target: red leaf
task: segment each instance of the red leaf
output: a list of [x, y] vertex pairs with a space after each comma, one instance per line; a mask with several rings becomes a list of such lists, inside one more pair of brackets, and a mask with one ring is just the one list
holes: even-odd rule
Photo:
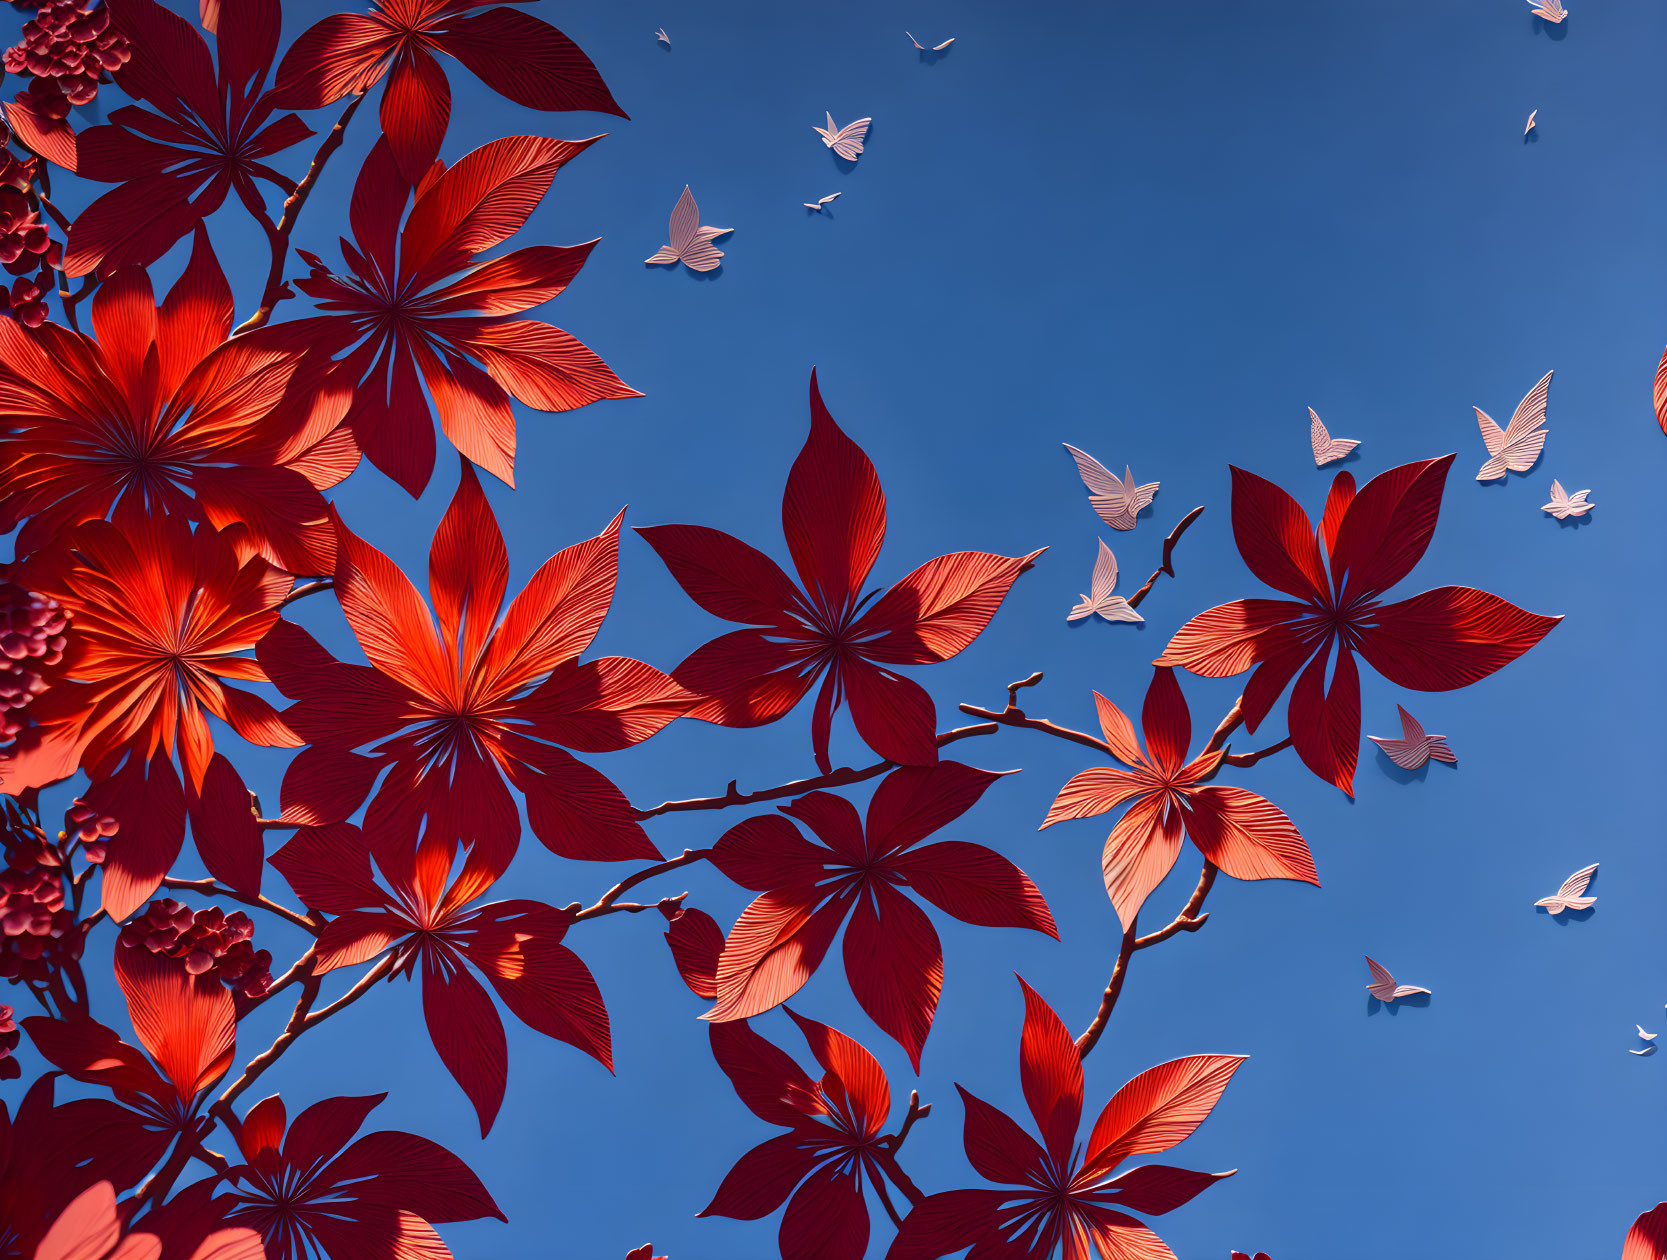
[[925, 767], [904, 766], [887, 775], [873, 794], [867, 810], [866, 825], [869, 851], [878, 856], [896, 855], [960, 817], [976, 804], [990, 785], [1003, 777], [1003, 773], [977, 769], [952, 760]]
[[957, 1190], [929, 1196], [913, 1207], [887, 1254], [886, 1260], [934, 1260], [995, 1237], [1000, 1227], [999, 1209], [1007, 1196], [1006, 1192], [989, 1190]]
[[571, 919], [566, 913], [534, 901], [509, 900], [484, 907], [469, 924], [470, 937], [462, 946], [469, 960], [481, 969], [507, 1007], [531, 1029], [578, 1047], [612, 1070], [611, 1042], [608, 1015], [594, 978], [577, 955], [559, 943]]
[[1301, 674], [1292, 692], [1288, 716], [1291, 740], [1300, 758], [1316, 775], [1352, 796], [1352, 785], [1358, 758], [1360, 731], [1360, 698], [1358, 670], [1351, 652], [1339, 643], [1336, 669], [1329, 690], [1324, 689], [1329, 651], [1320, 652]]
[[1183, 831], [1180, 813], [1169, 807], [1165, 793], [1152, 793], [1134, 804], [1112, 830], [1102, 851], [1102, 874], [1106, 889], [1125, 931], [1131, 927], [1144, 902], [1169, 873], [1178, 857]]
[[813, 883], [824, 875], [828, 853], [805, 840], [792, 823], [780, 815], [765, 815], [745, 820], [726, 831], [712, 848], [710, 861], [724, 876], [742, 887], [757, 891], [787, 886]]
[[507, 1047], [501, 1022], [488, 994], [470, 974], [459, 966], [444, 970], [430, 954], [425, 954], [422, 985], [424, 1014], [435, 1050], [476, 1109], [483, 1139], [490, 1130], [501, 1105], [507, 1081]]
[[623, 657], [606, 657], [580, 665], [562, 664], [519, 705], [519, 714], [533, 723], [537, 737], [586, 753], [617, 751], [644, 741], [690, 709], [696, 698], [668, 675], [644, 663]]
[[1232, 1176], [1235, 1172], [1207, 1173], [1163, 1165], [1147, 1165], [1132, 1169], [1120, 1175], [1105, 1188], [1117, 1192], [1117, 1206], [1152, 1215], [1161, 1215], [1183, 1205], [1219, 1180]]
[[863, 643], [862, 654], [870, 659], [891, 664], [917, 664], [943, 661], [959, 653], [985, 629], [1018, 576], [1031, 566], [1040, 551], [1017, 559], [979, 552], [960, 552], [936, 558], [914, 570], [889, 589], [851, 630], [855, 638], [882, 631], [878, 637]]
[[1081, 1116], [1083, 1096], [1083, 1073], [1075, 1042], [1050, 1006], [1021, 977], [1020, 982], [1025, 999], [1025, 1014], [1020, 1043], [1020, 1073], [1023, 1092], [1046, 1148], [1057, 1167], [1066, 1166]]
[[812, 1144], [802, 1132], [789, 1132], [774, 1137], [755, 1147], [740, 1158], [725, 1177], [711, 1201], [697, 1216], [720, 1216], [743, 1220], [758, 1220], [777, 1209], [798, 1184], [827, 1154], [819, 1144]]
[[123, 921], [148, 901], [180, 853], [184, 837], [186, 811], [184, 793], [172, 762], [160, 751], [147, 762], [135, 753], [115, 775], [93, 784], [84, 795], [89, 805], [101, 814], [117, 819], [121, 826], [119, 842], [111, 844], [102, 869], [101, 906], [114, 922]]
[[63, 1021], [36, 1015], [21, 1022], [41, 1056], [74, 1079], [114, 1090], [147, 1096], [164, 1105], [171, 1105], [173, 1091], [139, 1050], [121, 1041], [113, 1031], [86, 1017]]
[[[664, 936], [680, 976], [687, 987], [698, 997], [712, 1000], [716, 998], [716, 970], [724, 942], [722, 930], [711, 916], [696, 908], [683, 908], [670, 924]], [[733, 1025], [712, 1025], [713, 1029]]]
[[716, 1005], [701, 1018], [718, 1021], [750, 1018], [785, 1002], [807, 982], [822, 960], [850, 904], [849, 897], [839, 897], [814, 910], [822, 895], [816, 888], [801, 885], [767, 891], [747, 906], [728, 936], [716, 973], [718, 996]]
[[1181, 807], [1188, 835], [1208, 860], [1235, 879], [1287, 878], [1319, 885], [1310, 850], [1290, 819], [1269, 801], [1240, 787], [1209, 786], [1190, 792]]
[[314, 968], [317, 973], [323, 974], [344, 966], [356, 966], [378, 956], [394, 943], [411, 935], [414, 929], [410, 923], [384, 910], [345, 910], [328, 923], [319, 937]]
[[428, 1139], [398, 1131], [376, 1131], [357, 1140], [320, 1175], [350, 1189], [359, 1201], [382, 1206], [391, 1211], [413, 1211], [427, 1221], [440, 1223], [493, 1217], [508, 1220], [479, 1179], [456, 1155]]
[[[1658, 365], [1653, 384], [1653, 402], [1659, 425], [1667, 434], [1667, 350], [1664, 350], [1662, 358]], [[1632, 1260], [1629, 1256], [1624, 1260]]]
[[429, 554], [429, 586], [446, 651], [466, 670], [472, 667], [495, 627], [506, 589], [508, 562], [502, 533], [471, 466], [463, 460], [458, 488], [434, 535]]
[[1158, 1153], [1169, 1149], [1189, 1137], [1210, 1113], [1240, 1065], [1245, 1061], [1244, 1056], [1194, 1055], [1158, 1065], [1134, 1077], [1109, 1100], [1095, 1124], [1086, 1149], [1082, 1176], [1103, 1175], [1131, 1156]]
[[451, 94], [447, 75], [427, 49], [411, 40], [403, 40], [392, 64], [380, 107], [380, 121], [402, 179], [411, 186], [419, 183], [438, 154], [448, 126], [451, 109]]
[[789, 1009], [787, 1013], [795, 1022], [825, 1074], [821, 1082], [822, 1092], [829, 1104], [847, 1119], [855, 1133], [870, 1138], [877, 1136], [884, 1127], [890, 1111], [890, 1089], [883, 1070], [871, 1054], [852, 1038], [826, 1025], [802, 1017]]
[[1667, 1203], [1662, 1203], [1639, 1217], [1629, 1231], [1623, 1246], [1622, 1260], [1663, 1260], [1667, 1255]]
[[809, 615], [799, 590], [772, 559], [745, 543], [717, 529], [688, 525], [641, 526], [635, 531], [650, 544], [687, 595], [705, 611], [723, 619], [744, 624], [794, 627], [793, 611]]
[[824, 665], [809, 646], [780, 640], [764, 630], [750, 629], [727, 633], [698, 648], [672, 672], [679, 683], [705, 699], [690, 710], [690, 716], [728, 727], [753, 727], [773, 722], [797, 705], [820, 675]]
[[[384, 765], [382, 761], [326, 745], [315, 744], [302, 750], [286, 768], [280, 792], [283, 821], [308, 825], [328, 825], [338, 823], [352, 815], [364, 802]], [[310, 729], [315, 725], [316, 713], [303, 714], [303, 724]], [[350, 692], [339, 698], [347, 704], [360, 698], [364, 693]]]
[[269, 860], [290, 885], [304, 905], [338, 915], [354, 909], [380, 905], [384, 897], [372, 874], [369, 851], [357, 826], [339, 822], [325, 827], [301, 827]]
[[1443, 587], [1377, 608], [1371, 616], [1375, 623], [1360, 636], [1359, 651], [1380, 674], [1399, 685], [1422, 691], [1454, 690], [1485, 678], [1536, 645], [1562, 618], [1532, 614], [1490, 593], [1461, 587]]
[[338, 537], [338, 559], [334, 593], [365, 654], [376, 668], [419, 695], [438, 696], [446, 694], [454, 671], [449, 668], [429, 610], [408, 578], [388, 557], [341, 526]]
[[1001, 1184], [1024, 1185], [1047, 1175], [1047, 1155], [1034, 1139], [1006, 1114], [958, 1085], [964, 1108], [963, 1143], [968, 1160], [976, 1171], [988, 1180]]
[[1248, 599], [1221, 605], [1194, 616], [1177, 631], [1155, 663], [1160, 666], [1179, 666], [1204, 677], [1225, 677], [1241, 673], [1252, 666], [1312, 641], [1318, 622], [1309, 605], [1282, 600]]
[[99, 1181], [81, 1193], [58, 1215], [34, 1251], [35, 1260], [101, 1260], [117, 1246], [122, 1233], [114, 1189], [109, 1181]]
[[478, 323], [458, 333], [459, 346], [481, 361], [492, 378], [515, 398], [533, 408], [549, 412], [570, 411], [600, 400], [642, 397], [641, 393], [626, 385], [598, 355], [569, 333], [543, 322], [524, 320], [502, 320]]
[[225, 885], [242, 893], [259, 894], [265, 860], [264, 840], [256, 819], [250, 792], [228, 758], [217, 752], [210, 761], [201, 790], [191, 795], [189, 810], [193, 842], [209, 873]]
[[962, 921], [983, 926], [1029, 928], [1058, 938], [1056, 925], [1045, 900], [1029, 877], [1005, 858], [984, 846], [958, 841], [944, 841], [911, 850], [892, 858], [893, 869], [907, 880], [909, 887], [933, 904]]
[[[1356, 494], [1354, 478], [1348, 471], [1336, 473], [1328, 494], [1320, 528], [1321, 539], [1328, 554], [1334, 553], [1339, 529], [1343, 519]], [[1332, 571], [1334, 589], [1340, 585], [1341, 570], [1333, 562]]]
[[782, 1260], [863, 1260], [869, 1240], [869, 1222], [859, 1168], [829, 1163], [811, 1173], [791, 1198], [779, 1229], [778, 1240]]
[[742, 1021], [709, 1024], [709, 1040], [714, 1059], [729, 1079], [739, 1098], [755, 1115], [769, 1123], [791, 1128], [799, 1128], [805, 1119], [826, 1115], [827, 1107], [817, 1087], [793, 1059]]
[[1186, 760], [1191, 741], [1191, 722], [1189, 709], [1171, 668], [1160, 666], [1155, 668], [1145, 696], [1142, 718], [1148, 756], [1155, 769], [1166, 776], [1172, 776], [1179, 772]]
[[[877, 755], [902, 765], [929, 766], [938, 760], [935, 707], [927, 691], [912, 681], [853, 656], [841, 664], [838, 675], [858, 734]], [[824, 737], [816, 750], [819, 764], [826, 761], [826, 741]]]
[[1232, 466], [1232, 520], [1235, 542], [1248, 568], [1265, 584], [1303, 601], [1323, 601], [1327, 578], [1312, 524], [1303, 509], [1283, 489], [1254, 474]]
[[269, 99], [277, 109], [317, 109], [352, 93], [362, 93], [381, 78], [386, 69], [386, 58], [398, 37], [386, 25], [361, 14], [332, 14], [319, 21], [298, 36], [281, 61]]
[[1107, 767], [1092, 767], [1075, 775], [1059, 790], [1039, 830], [1059, 822], [1101, 815], [1134, 797], [1152, 791], [1152, 785], [1147, 777]]
[[859, 896], [844, 936], [844, 965], [854, 996], [874, 1022], [903, 1047], [918, 1075], [923, 1047], [930, 1031], [942, 986], [943, 970], [941, 943], [929, 919], [920, 909], [886, 883], [875, 881], [868, 888], [877, 906], [866, 896]]
[[1345, 600], [1367, 598], [1390, 587], [1409, 574], [1427, 548], [1437, 522], [1446, 474], [1455, 456], [1451, 456], [1399, 466], [1379, 475], [1363, 486], [1344, 512], [1332, 551], [1333, 580]]
[[814, 369], [810, 381], [811, 431], [790, 472], [783, 501], [783, 528], [801, 583], [828, 618], [836, 619], [854, 600], [877, 558], [886, 530], [886, 501], [876, 473], [866, 454], [838, 427], [822, 402]]
[[538, 19], [508, 8], [496, 7], [474, 15], [452, 18], [438, 42], [493, 90], [528, 108], [551, 111], [585, 110], [628, 117], [613, 98], [590, 59], [560, 31]]
[[607, 777], [558, 748], [517, 741], [511, 747], [519, 759], [509, 767], [513, 782], [526, 796], [528, 821], [540, 841], [558, 856], [587, 861], [660, 860], [661, 856], [638, 822], [628, 801]]
[[181, 1102], [189, 1103], [199, 1091], [214, 1083], [231, 1067], [235, 1048], [235, 1013], [231, 994], [214, 975], [192, 976], [185, 969], [183, 961], [154, 954], [142, 946], [129, 947], [118, 944], [115, 953], [115, 974], [126, 999], [129, 1016], [138, 1039], [176, 1089]]

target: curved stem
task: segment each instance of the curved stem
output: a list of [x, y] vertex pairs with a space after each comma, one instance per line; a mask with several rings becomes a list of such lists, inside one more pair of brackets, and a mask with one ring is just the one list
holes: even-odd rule
[[334, 579], [326, 577], [298, 585], [291, 590], [276, 606], [281, 608], [310, 595], [334, 589]]
[[346, 108], [315, 154], [304, 178], [285, 202], [279, 224], [268, 232], [271, 251], [271, 262], [260, 306], [254, 314], [233, 330], [233, 337], [266, 325], [277, 304], [287, 293], [283, 280], [283, 272], [288, 253], [290, 238], [300, 214], [330, 157], [342, 144], [346, 127], [365, 99], [359, 94]]
[[1129, 963], [1135, 950], [1137, 923], [1132, 920], [1123, 936], [1117, 959], [1094, 1019], [1076, 1041], [1079, 1058], [1085, 1058], [1093, 1049], [1099, 1040], [1119, 999], [1126, 977]]
[[1237, 754], [1229, 752], [1222, 759], [1224, 764], [1242, 768], [1252, 766], [1264, 759], [1292, 746], [1291, 737], [1287, 737], [1266, 748], [1249, 753]]
[[1181, 519], [1164, 541], [1160, 565], [1145, 582], [1127, 601], [1130, 607], [1137, 607], [1151, 590], [1161, 575], [1175, 576], [1172, 561], [1173, 550], [1179, 539], [1190, 526], [1205, 510], [1202, 505], [1194, 509]]
[[[638, 871], [622, 880], [589, 907], [583, 907], [576, 902], [564, 908], [576, 922], [616, 912], [639, 912], [657, 907], [659, 903], [620, 903], [619, 898], [633, 887], [653, 877], [706, 859], [711, 853], [711, 849], [685, 850], [679, 857], [666, 860]], [[681, 901], [685, 893], [667, 901]]]
[[[739, 793], [736, 781], [732, 781], [722, 796], [666, 801], [652, 808], [633, 810], [634, 818], [642, 820], [669, 813], [702, 810], [717, 810], [800, 795], [819, 789], [845, 786], [875, 778], [895, 768], [898, 763], [882, 761], [860, 769], [841, 767], [818, 777], [803, 779], [748, 793]], [[935, 740], [940, 748], [966, 738], [994, 733], [996, 726], [986, 723], [956, 729], [938, 734]]]

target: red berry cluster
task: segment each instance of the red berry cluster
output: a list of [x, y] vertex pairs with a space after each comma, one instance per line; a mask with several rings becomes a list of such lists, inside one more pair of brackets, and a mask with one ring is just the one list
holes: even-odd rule
[[60, 872], [55, 866], [36, 865], [27, 867], [9, 866], [0, 873], [0, 977], [10, 980], [44, 980], [65, 963], [81, 957], [83, 938], [71, 910], [66, 906]]
[[271, 986], [271, 952], [252, 948], [253, 922], [240, 910], [226, 916], [217, 906], [195, 912], [180, 902], [165, 899], [152, 901], [146, 910], [123, 927], [119, 939], [121, 947], [144, 948], [159, 955], [182, 959], [189, 975], [212, 975], [234, 990], [250, 997], [260, 996]]
[[38, 328], [46, 321], [49, 311], [44, 299], [51, 288], [51, 277], [45, 273], [35, 277], [20, 277], [14, 280], [9, 291], [0, 285], [0, 316], [11, 317], [28, 328]]
[[20, 711], [47, 686], [40, 670], [58, 663], [64, 650], [67, 616], [56, 601], [32, 593], [13, 583], [0, 580], [0, 747], [14, 739], [22, 728]]
[[93, 7], [89, 0], [52, 0], [40, 7], [36, 17], [24, 25], [20, 43], [4, 52], [3, 66], [8, 73], [35, 76], [27, 93], [34, 108], [54, 118], [64, 118], [72, 105], [86, 105], [94, 100], [102, 77], [129, 61], [132, 53], [126, 37], [112, 27], [107, 7]]
[[13, 1055], [20, 1042], [20, 1035], [13, 1014], [13, 1008], [8, 1005], [0, 1005], [0, 1080], [17, 1079], [21, 1076], [21, 1069]]

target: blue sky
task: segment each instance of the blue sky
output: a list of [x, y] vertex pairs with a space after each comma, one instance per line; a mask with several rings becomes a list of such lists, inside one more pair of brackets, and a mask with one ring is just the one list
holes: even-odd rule
[[[1553, 34], [1517, 0], [1442, 5], [847, 3], [834, 8], [711, 0], [700, 5], [539, 5], [594, 58], [631, 120], [539, 115], [489, 94], [454, 65], [451, 159], [502, 133], [612, 134], [566, 168], [516, 244], [602, 239], [583, 274], [542, 316], [580, 336], [646, 397], [556, 417], [520, 410], [519, 491], [487, 486], [508, 538], [513, 591], [551, 551], [596, 532], [626, 503], [628, 526], [684, 520], [723, 528], [780, 557], [779, 491], [807, 428], [805, 378], [818, 365], [829, 409], [878, 465], [892, 513], [877, 582], [948, 550], [1047, 551], [972, 649], [919, 675], [951, 726], [957, 701], [999, 706], [1007, 682], [1044, 669], [1031, 711], [1090, 728], [1092, 688], [1137, 707], [1155, 655], [1188, 615], [1260, 589], [1237, 558], [1228, 526], [1228, 464], [1275, 479], [1317, 515], [1330, 479], [1308, 457], [1306, 406], [1361, 445], [1355, 476], [1457, 450], [1435, 542], [1402, 593], [1450, 583], [1479, 586], [1565, 622], [1525, 658], [1468, 691], [1409, 699], [1372, 674], [1363, 679], [1366, 732], [1394, 735], [1397, 699], [1452, 743], [1460, 763], [1407, 777], [1366, 745], [1352, 804], [1284, 754], [1234, 778], [1282, 805], [1310, 841], [1324, 886], [1218, 883], [1207, 928], [1139, 956], [1113, 1023], [1087, 1066], [1089, 1108], [1150, 1064], [1202, 1050], [1250, 1055], [1214, 1115], [1172, 1162], [1240, 1173], [1157, 1225], [1184, 1260], [1265, 1249], [1278, 1260], [1496, 1255], [1532, 1260], [1616, 1254], [1630, 1220], [1662, 1197], [1667, 1061], [1629, 1057], [1633, 1023], [1664, 1024], [1660, 797], [1663, 439], [1650, 412], [1650, 378], [1667, 332], [1663, 48], [1667, 12], [1650, 0], [1591, 0]], [[476, 1168], [511, 1220], [444, 1227], [459, 1260], [515, 1255], [608, 1259], [647, 1239], [677, 1260], [773, 1255], [775, 1224], [692, 1219], [733, 1159], [774, 1132], [732, 1097], [650, 916], [614, 916], [574, 930], [612, 1011], [617, 1075], [510, 1022], [510, 1093], [489, 1141], [427, 1043], [415, 989], [397, 983], [306, 1037], [264, 1081], [291, 1101], [392, 1089], [373, 1121], [440, 1139]], [[1019, 971], [1079, 1030], [1098, 1003], [1119, 935], [1097, 871], [1107, 819], [1035, 830], [1055, 790], [1093, 754], [1028, 732], [1006, 731], [956, 748], [973, 765], [1020, 769], [944, 835], [993, 845], [1035, 877], [1060, 923], [1061, 941], [935, 919], [946, 949], [946, 988], [919, 1078], [853, 1002], [834, 957], [794, 1005], [867, 1043], [889, 1070], [899, 1100], [915, 1085], [935, 1109], [909, 1139], [905, 1166], [926, 1191], [981, 1184], [963, 1160], [955, 1082], [1018, 1114]], [[807, 709], [751, 733], [680, 722], [641, 748], [597, 760], [636, 803], [772, 784], [811, 773]], [[646, 545], [627, 536], [614, 608], [594, 650], [672, 666], [720, 625], [687, 602]], [[419, 503], [366, 465], [337, 496], [349, 524], [417, 574], [457, 473], [446, 457]], [[1208, 507], [1143, 609], [1145, 627], [1065, 624], [1105, 533], [1132, 589], [1155, 566], [1163, 534], [1194, 505]], [[1501, 419], [1553, 367], [1547, 453], [1532, 473], [1482, 487], [1473, 403]], [[1138, 530], [1111, 538], [1092, 514], [1060, 441], [1163, 485]], [[685, 182], [709, 223], [735, 227], [719, 274], [643, 267]], [[627, 869], [559, 862], [529, 838], [503, 888], [558, 904], [592, 900]], [[354, 172], [374, 133], [360, 124], [307, 208], [297, 243], [333, 257]], [[227, 213], [212, 231], [247, 310], [265, 273], [265, 244]], [[1531, 908], [1573, 869], [1601, 861], [1593, 916], [1562, 924]], [[1435, 994], [1424, 1009], [1369, 1010], [1363, 952]], [[699, 868], [654, 884], [730, 922], [747, 897]], [[861, 163], [845, 171], [809, 130], [823, 115], [875, 118]], [[685, 815], [651, 825], [663, 852], [708, 844], [739, 816]], [[1563, 527], [1538, 511], [1554, 476], [1599, 504], [1585, 524]], [[1236, 680], [1184, 682], [1201, 735], [1232, 702]], [[341, 654], [353, 646], [338, 613], [314, 599], [296, 611]], [[272, 802], [283, 760], [253, 752], [239, 762]], [[1198, 869], [1186, 854], [1148, 917], [1183, 901]], [[245, 1046], [265, 1045], [284, 1014], [268, 1008], [241, 1030]], [[953, 50], [928, 64], [905, 41], [903, 28]], [[795, 1051], [803, 1046], [779, 1012], [757, 1026]], [[835, 762], [871, 761], [836, 723]], [[329, 10], [291, 4], [286, 34]], [[845, 195], [820, 217], [799, 204], [839, 189]], [[1277, 714], [1246, 749], [1283, 735]]]

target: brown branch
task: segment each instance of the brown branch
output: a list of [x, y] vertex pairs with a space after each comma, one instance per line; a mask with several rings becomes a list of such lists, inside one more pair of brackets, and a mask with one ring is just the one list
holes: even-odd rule
[[931, 1103], [921, 1104], [917, 1090], [911, 1090], [906, 1116], [897, 1133], [880, 1138], [878, 1142], [895, 1154], [902, 1146], [916, 1122], [930, 1115]]
[[281, 608], [310, 595], [334, 589], [334, 582], [332, 578], [321, 578], [312, 582], [299, 585], [295, 587], [276, 605]]
[[1188, 901], [1171, 922], [1164, 927], [1147, 935], [1135, 938], [1133, 950], [1149, 948], [1183, 931], [1194, 932], [1201, 928], [1208, 919], [1208, 913], [1200, 910], [1213, 885], [1219, 869], [1207, 859], [1203, 865], [1198, 882]]
[[1227, 741], [1243, 722], [1242, 708], [1243, 704], [1242, 694], [1218, 725], [1201, 753], [1208, 753], [1218, 751], [1224, 747]]
[[1018, 690], [1036, 685], [1042, 681], [1043, 674], [1039, 671], [1025, 679], [1008, 685], [1009, 700], [1005, 710], [995, 711], [964, 703], [958, 706], [960, 711], [971, 716], [982, 717], [995, 724], [1034, 730], [1089, 747], [1112, 756], [1112, 749], [1102, 740], [1089, 734], [1043, 719], [1031, 718], [1016, 703]]
[[[860, 769], [840, 767], [826, 774], [748, 793], [739, 793], [736, 781], [732, 781], [722, 796], [666, 801], [650, 809], [633, 809], [633, 817], [642, 820], [669, 813], [702, 810], [718, 810], [801, 795], [818, 789], [847, 786], [877, 777], [896, 767], [896, 762], [883, 761]], [[936, 735], [939, 748], [966, 738], [994, 733], [996, 726], [987, 723], [959, 728]]]
[[322, 925], [259, 894], [245, 894], [219, 884], [214, 879], [190, 880], [166, 876], [161, 882], [162, 886], [177, 890], [196, 892], [202, 895], [233, 900], [272, 913], [316, 937], [322, 930]]
[[1130, 607], [1137, 607], [1151, 590], [1160, 576], [1167, 575], [1173, 578], [1175, 574], [1172, 565], [1172, 558], [1174, 547], [1183, 534], [1205, 509], [1202, 505], [1194, 509], [1181, 519], [1164, 541], [1160, 565], [1145, 582], [1127, 601]]
[[280, 220], [275, 230], [269, 232], [271, 263], [260, 306], [254, 314], [233, 330], [233, 337], [266, 325], [278, 302], [285, 294], [283, 272], [288, 253], [291, 235], [301, 212], [331, 156], [342, 144], [346, 128], [365, 98], [359, 94], [346, 108], [315, 154], [304, 178], [285, 202]]
[[1264, 759], [1292, 746], [1292, 740], [1287, 737], [1276, 743], [1257, 751], [1243, 754], [1227, 753], [1222, 759], [1224, 764], [1242, 768], [1252, 766]]
[[1116, 962], [1093, 1021], [1075, 1041], [1079, 1058], [1084, 1058], [1093, 1050], [1104, 1030], [1119, 998], [1126, 978], [1128, 966], [1136, 947], [1136, 922], [1131, 922], [1123, 936]]

